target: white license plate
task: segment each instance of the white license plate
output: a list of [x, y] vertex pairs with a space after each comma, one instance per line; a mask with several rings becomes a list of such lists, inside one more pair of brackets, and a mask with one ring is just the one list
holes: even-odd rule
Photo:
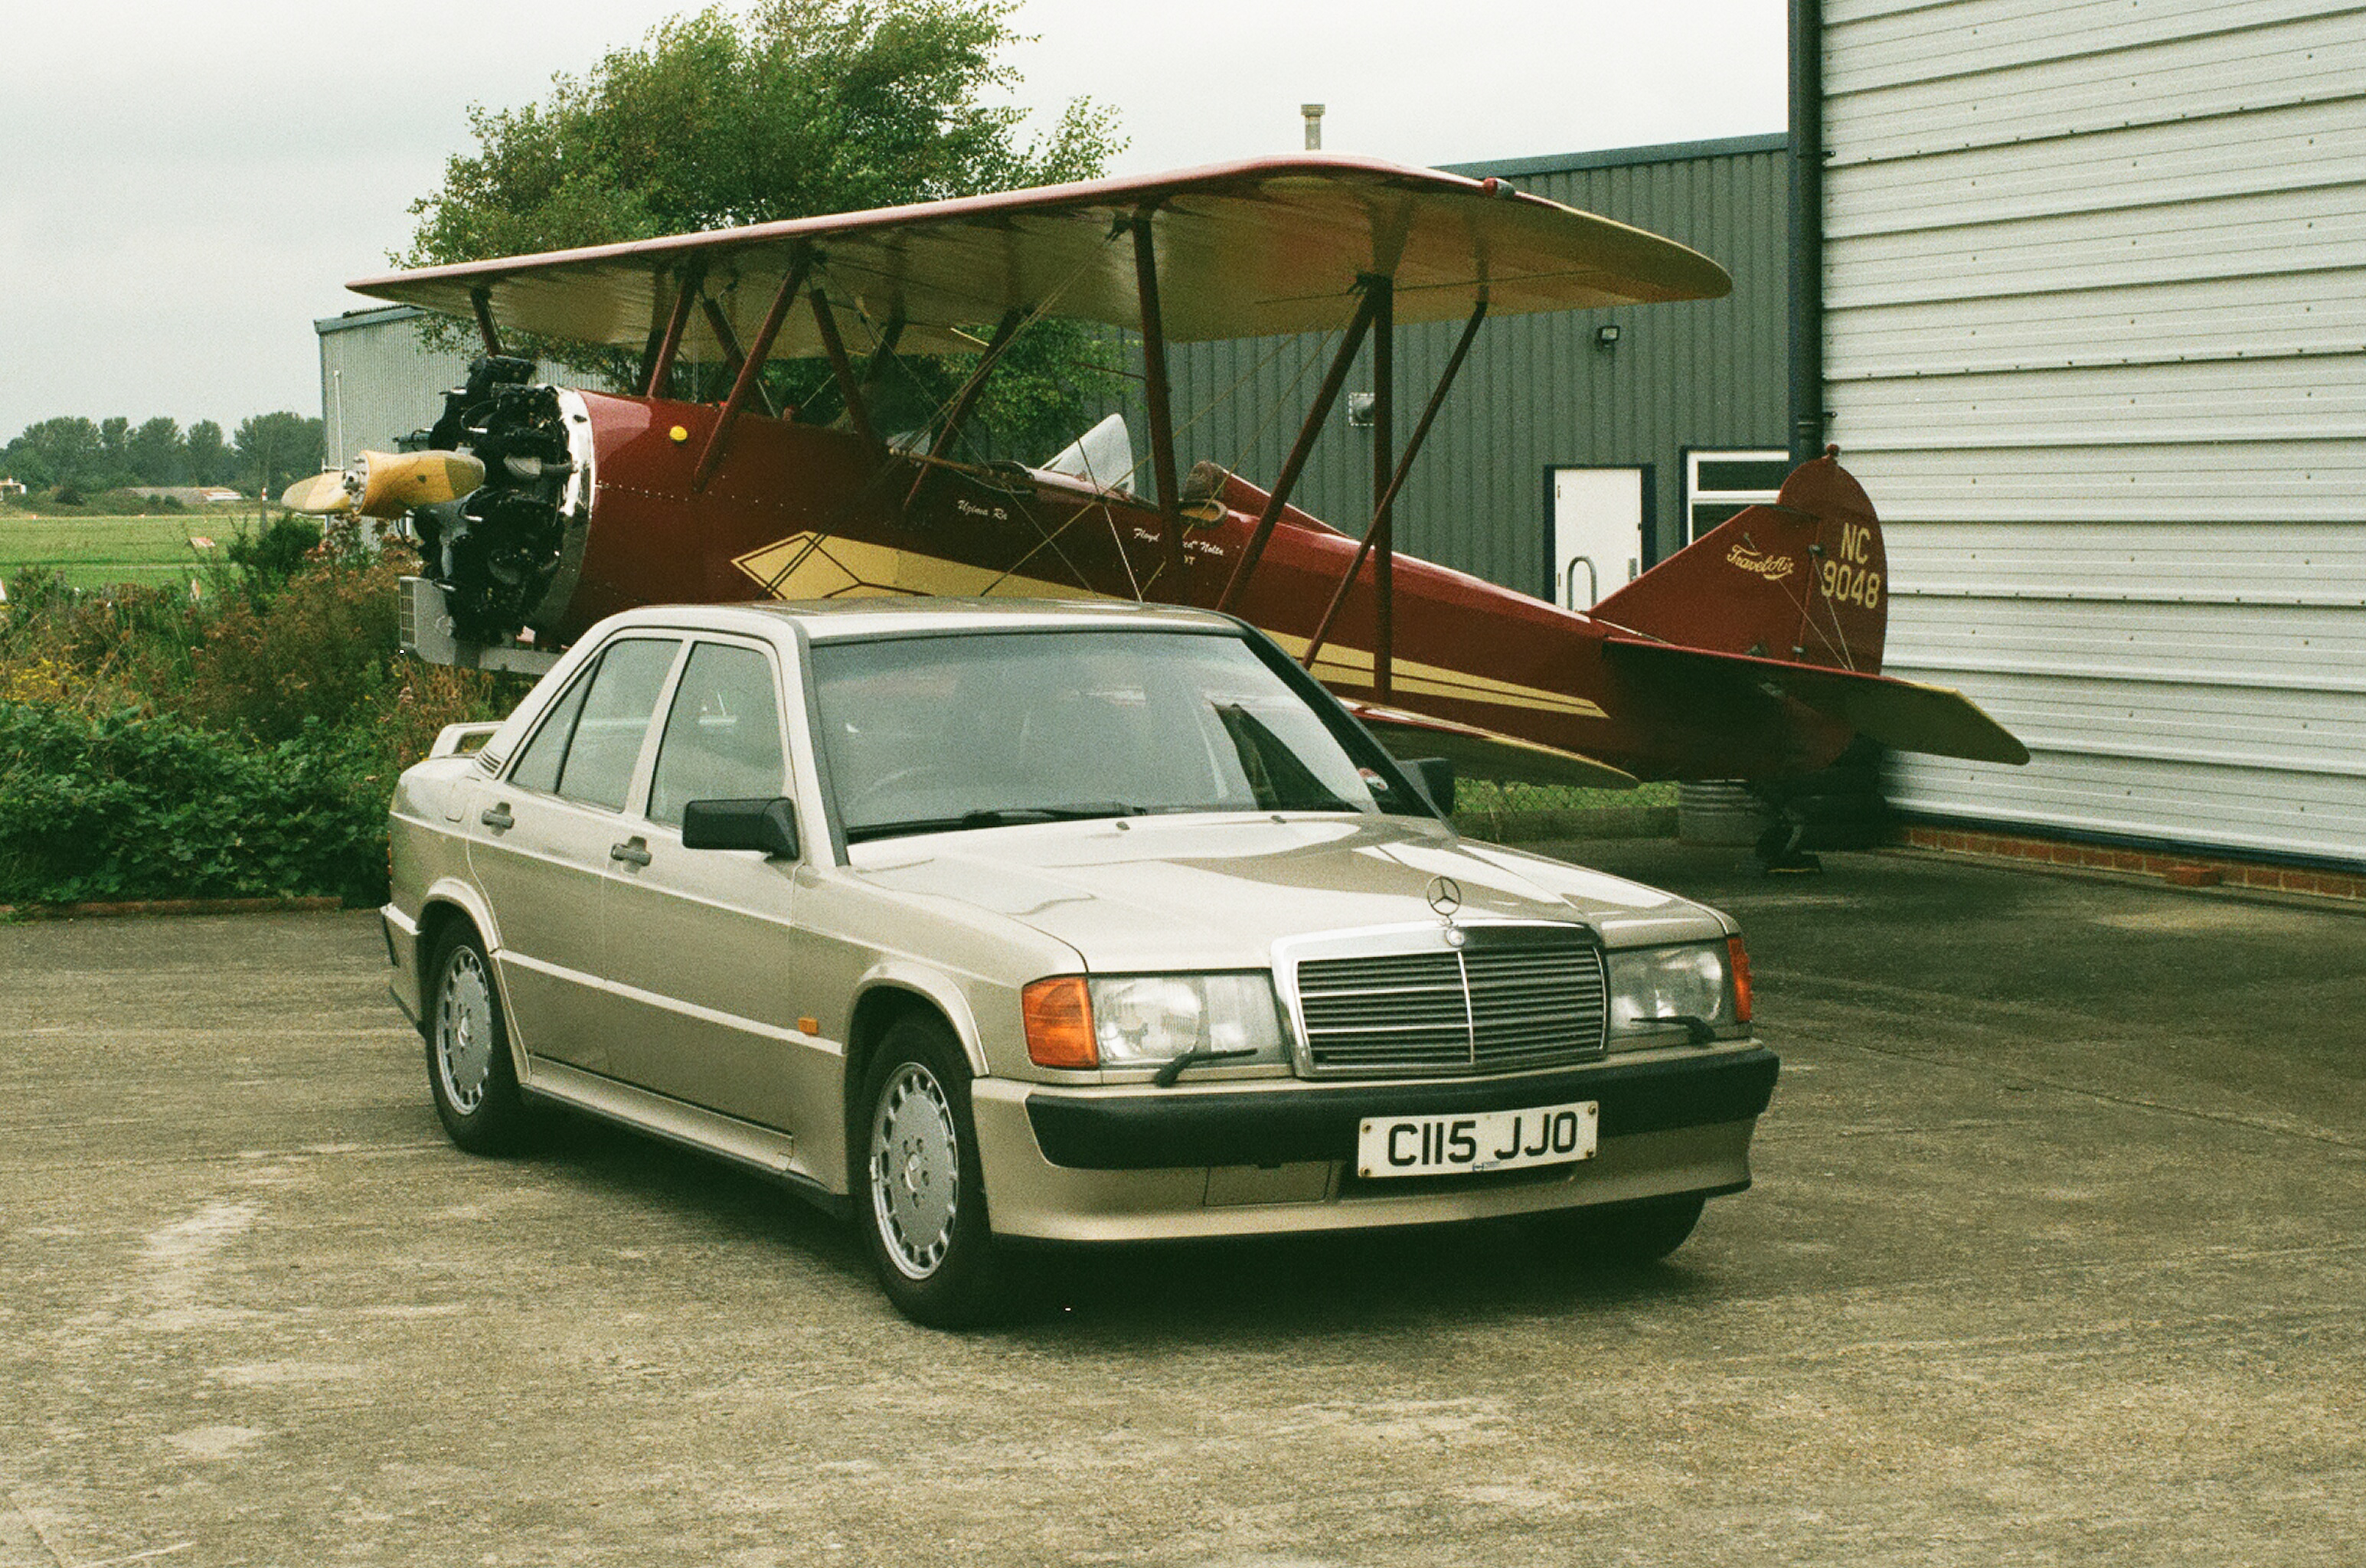
[[1358, 1127], [1358, 1172], [1364, 1178], [1448, 1175], [1522, 1168], [1583, 1160], [1594, 1156], [1598, 1134], [1598, 1102], [1585, 1101], [1538, 1108], [1454, 1115], [1426, 1115], [1365, 1119]]

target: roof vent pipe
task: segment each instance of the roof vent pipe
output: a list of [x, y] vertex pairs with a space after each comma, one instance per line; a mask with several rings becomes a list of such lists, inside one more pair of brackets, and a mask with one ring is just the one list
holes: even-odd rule
[[1821, 0], [1790, 0], [1788, 268], [1788, 396], [1792, 460], [1802, 463], [1821, 454], [1827, 440], [1823, 348], [1823, 283], [1824, 162]]
[[1319, 103], [1304, 103], [1300, 107], [1304, 121], [1304, 148], [1308, 151], [1318, 151], [1322, 149], [1322, 120], [1326, 106]]

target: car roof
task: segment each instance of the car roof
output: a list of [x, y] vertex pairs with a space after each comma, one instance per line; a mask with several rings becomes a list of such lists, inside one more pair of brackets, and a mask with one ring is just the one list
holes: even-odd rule
[[797, 624], [816, 642], [891, 636], [1028, 630], [1124, 629], [1236, 633], [1240, 623], [1211, 611], [1118, 600], [884, 596], [821, 601], [643, 606], [614, 618], [612, 627], [660, 626], [675, 629], [733, 631], [760, 636], [777, 630], [784, 621]]

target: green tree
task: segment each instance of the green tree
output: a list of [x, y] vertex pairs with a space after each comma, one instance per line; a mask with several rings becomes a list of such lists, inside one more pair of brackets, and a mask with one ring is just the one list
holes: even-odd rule
[[[767, 0], [741, 17], [718, 7], [671, 18], [637, 47], [613, 51], [582, 78], [559, 75], [546, 101], [513, 110], [470, 110], [478, 151], [448, 160], [442, 188], [414, 203], [415, 240], [397, 264], [416, 266], [641, 238], [1093, 177], [1121, 146], [1110, 114], [1082, 98], [1071, 102], [1048, 137], [1021, 144], [1022, 108], [986, 100], [1020, 80], [1001, 54], [1022, 39], [1009, 28], [1008, 0]], [[1011, 445], [1063, 444], [1081, 425], [1092, 389], [1076, 367], [1103, 362], [1102, 338], [1071, 323], [1042, 322], [1013, 350], [979, 414]], [[625, 385], [637, 357], [558, 343], [519, 345]], [[825, 367], [809, 362], [772, 370], [784, 400], [800, 405], [828, 378]], [[966, 367], [954, 362], [914, 367], [932, 395], [941, 399]]]
[[240, 477], [248, 486], [274, 495], [293, 478], [319, 471], [324, 442], [322, 422], [283, 411], [249, 417], [241, 423], [234, 440]]
[[220, 485], [232, 482], [235, 471], [235, 458], [225, 441], [221, 427], [214, 421], [206, 420], [191, 424], [184, 440], [189, 482], [198, 485]]
[[162, 486], [181, 484], [186, 480], [187, 455], [177, 422], [168, 417], [151, 418], [130, 433], [126, 444], [126, 458], [134, 476], [143, 484]]
[[9, 466], [28, 470], [17, 476], [28, 484], [36, 482], [28, 473], [38, 470], [45, 475], [43, 482], [65, 489], [86, 489], [96, 479], [105, 465], [100, 428], [88, 418], [56, 417], [28, 426], [7, 446], [4, 458]]

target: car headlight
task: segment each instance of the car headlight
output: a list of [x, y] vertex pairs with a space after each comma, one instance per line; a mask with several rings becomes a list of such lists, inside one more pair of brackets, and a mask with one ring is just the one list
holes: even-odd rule
[[1054, 978], [1027, 987], [1024, 1002], [1031, 1057], [1043, 1066], [1120, 1068], [1163, 1066], [1188, 1055], [1212, 1065], [1279, 1065], [1287, 1059], [1278, 1007], [1269, 975], [1253, 973]]
[[1647, 1035], [1656, 1039], [1674, 1031], [1687, 1032], [1696, 1043], [1742, 1032], [1749, 1021], [1747, 955], [1739, 937], [1721, 942], [1610, 952], [1606, 955], [1610, 994], [1610, 1033], [1613, 1039]]

